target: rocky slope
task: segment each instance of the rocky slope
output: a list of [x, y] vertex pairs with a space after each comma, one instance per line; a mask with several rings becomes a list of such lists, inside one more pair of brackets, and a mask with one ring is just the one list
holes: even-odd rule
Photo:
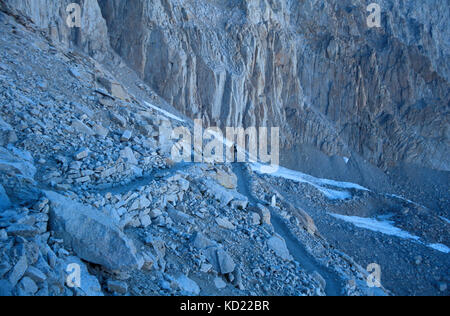
[[[361, 1], [227, 1], [135, 0], [131, 6], [126, 0], [79, 0], [83, 10], [81, 28], [69, 29], [65, 22], [67, 4], [73, 1], [7, 0], [0, 2], [0, 257], [0, 295], [168, 295], [172, 294], [237, 295], [321, 295], [448, 294], [448, 156], [448, 57], [449, 7], [435, 1], [382, 1], [383, 24], [381, 29], [367, 29], [365, 6]], [[173, 145], [159, 134], [160, 126], [191, 126], [190, 118], [202, 117], [209, 125], [281, 126], [283, 164], [310, 171], [319, 177], [345, 178], [376, 189], [372, 192], [362, 187], [307, 177], [300, 185], [294, 179], [279, 179], [253, 173], [249, 165], [174, 164], [167, 149]], [[333, 215], [389, 218], [408, 240], [353, 226]], [[366, 265], [375, 262], [382, 265], [388, 290], [368, 288]], [[81, 268], [82, 287], [71, 286], [74, 268]], [[414, 196], [415, 202], [387, 194], [394, 192]], [[385, 171], [392, 171], [394, 182]]]

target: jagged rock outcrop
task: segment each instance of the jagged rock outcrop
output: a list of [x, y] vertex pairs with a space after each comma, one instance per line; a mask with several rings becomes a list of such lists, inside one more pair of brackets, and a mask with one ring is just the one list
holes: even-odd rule
[[449, 139], [448, 135], [449, 75], [448, 61], [450, 50], [448, 16], [450, 8], [439, 1], [380, 1], [383, 12], [381, 29], [368, 29], [366, 22], [366, 2], [353, 0], [320, 2], [316, 1], [147, 1], [139, 0], [130, 8], [124, 0], [107, 1], [99, 0], [107, 24], [112, 46], [157, 92], [177, 108], [194, 117], [204, 116], [209, 123], [225, 126], [252, 125], [281, 126], [285, 150], [300, 144], [311, 144], [330, 155], [348, 156], [354, 151], [378, 166], [389, 167], [401, 162], [407, 162], [448, 171], [450, 166], [448, 149]]
[[45, 193], [51, 204], [50, 215], [50, 228], [61, 238], [63, 238], [66, 245], [72, 249], [81, 258], [89, 262], [101, 265], [108, 269], [113, 270], [131, 269], [140, 266], [136, 257], [136, 250], [132, 243], [114, 223], [112, 219], [102, 214], [91, 207], [86, 207], [60, 195], [50, 191]]

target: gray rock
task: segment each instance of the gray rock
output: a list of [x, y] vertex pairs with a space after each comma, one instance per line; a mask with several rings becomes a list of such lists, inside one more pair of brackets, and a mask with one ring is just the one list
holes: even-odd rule
[[24, 224], [14, 224], [10, 226], [9, 226], [6, 231], [7, 231], [8, 235], [12, 236], [33, 237], [39, 234], [40, 233], [39, 229], [33, 226], [28, 225]]
[[0, 147], [0, 173], [6, 173], [25, 178], [33, 180], [36, 172], [36, 169], [33, 164], [33, 158], [29, 152], [23, 151], [9, 145], [7, 149]]
[[[89, 273], [87, 267], [79, 258], [72, 256], [69, 257], [65, 258], [64, 264], [64, 268], [66, 275], [66, 282], [70, 274], [77, 271], [73, 268], [78, 269], [79, 267], [80, 277], [79, 284], [76, 284], [75, 280], [71, 280], [73, 284], [70, 285], [79, 285], [81, 286], [73, 289], [77, 295], [84, 296], [103, 296], [103, 293], [101, 289], [101, 286], [97, 278]], [[67, 281], [66, 284], [67, 287]]]
[[129, 97], [122, 85], [116, 82], [114, 82], [106, 78], [101, 77], [97, 79], [99, 83], [101, 83], [108, 91], [111, 95], [122, 100], [127, 100]]
[[127, 120], [123, 117], [120, 115], [115, 113], [111, 113], [111, 121], [112, 121], [119, 125], [123, 127], [126, 127], [127, 123]]
[[270, 210], [264, 206], [260, 204], [258, 204], [257, 207], [257, 212], [260, 216], [262, 225], [263, 224], [266, 224], [271, 225], [271, 217]]
[[8, 209], [10, 206], [11, 208], [11, 202], [2, 185], [0, 183], [0, 211]]
[[211, 247], [206, 250], [206, 256], [208, 260], [213, 266], [214, 270], [224, 275], [233, 272], [236, 266], [233, 259], [226, 251], [221, 248], [217, 247]]
[[87, 158], [89, 154], [89, 150], [87, 148], [83, 148], [81, 149], [77, 152], [74, 155], [74, 159], [79, 160], [81, 160]]
[[260, 225], [261, 223], [261, 218], [259, 214], [254, 212], [250, 212], [251, 225]]
[[26, 270], [25, 275], [26, 276], [33, 280], [33, 281], [37, 283], [41, 283], [45, 281], [47, 278], [47, 276], [40, 270], [35, 267], [31, 266]]
[[121, 137], [121, 141], [123, 142], [127, 142], [131, 139], [132, 135], [132, 132], [130, 130], [126, 130]]
[[20, 282], [18, 285], [19, 290], [25, 295], [34, 295], [38, 290], [38, 288], [36, 284], [32, 279], [28, 277], [24, 277]]
[[101, 125], [97, 124], [93, 126], [93, 129], [95, 134], [100, 137], [105, 138], [108, 136], [109, 132], [109, 130]]
[[278, 256], [284, 260], [288, 261], [292, 260], [292, 256], [290, 255], [289, 250], [288, 250], [284, 239], [278, 235], [275, 235], [268, 240], [267, 243], [270, 249], [272, 249], [275, 253]]
[[138, 162], [135, 155], [133, 151], [130, 147], [127, 147], [122, 150], [121, 149], [120, 155], [126, 162], [133, 165], [137, 165], [138, 163]]
[[161, 210], [157, 209], [154, 209], [150, 211], [150, 213], [151, 219], [155, 219], [161, 216], [162, 214]]
[[200, 288], [196, 282], [184, 275], [180, 275], [174, 280], [178, 287], [179, 287], [183, 294], [194, 295], [199, 295], [200, 293]]
[[136, 256], [136, 249], [132, 243], [115, 224], [112, 219], [108, 217], [99, 211], [71, 200], [54, 192], [47, 191], [45, 193], [51, 204], [50, 217], [50, 226], [57, 236], [63, 239], [66, 247], [72, 249], [80, 258], [89, 262], [101, 265], [108, 269], [113, 270], [131, 269], [139, 266]]
[[84, 134], [91, 136], [94, 136], [95, 134], [93, 130], [89, 127], [79, 120], [75, 119], [72, 123], [72, 127], [75, 131], [79, 133]]
[[5, 229], [1, 229], [0, 232], [0, 241], [4, 241], [8, 240], [8, 235]]
[[169, 215], [170, 218], [176, 223], [187, 224], [191, 222], [193, 220], [192, 217], [187, 214], [175, 209], [171, 207], [169, 207], [167, 211]]
[[236, 189], [237, 185], [237, 177], [235, 174], [231, 173], [227, 173], [219, 169], [213, 177], [219, 184], [228, 189]]
[[195, 248], [200, 249], [205, 249], [214, 246], [216, 246], [216, 243], [213, 241], [207, 238], [204, 234], [200, 232], [195, 232], [197, 233], [194, 233], [191, 239], [192, 244]]
[[217, 257], [220, 268], [220, 273], [225, 274], [233, 272], [236, 266], [233, 259], [232, 258], [227, 252], [222, 249], [218, 249], [217, 252]]
[[216, 222], [219, 227], [230, 230], [234, 230], [237, 228], [226, 218], [216, 218]]
[[6, 146], [6, 145], [15, 143], [18, 139], [16, 134], [12, 126], [7, 123], [0, 117], [0, 146]]
[[227, 189], [213, 181], [207, 180], [203, 180], [203, 182], [206, 187], [208, 192], [218, 200], [222, 205], [226, 206], [230, 204], [231, 202], [238, 194], [237, 192]]
[[141, 225], [142, 225], [142, 227], [146, 228], [152, 224], [152, 223], [151, 219], [149, 215], [140, 215], [139, 217]]
[[21, 278], [22, 278], [26, 271], [28, 267], [27, 257], [25, 255], [21, 256], [16, 264], [10, 273], [8, 279], [10, 284], [14, 287]]
[[13, 296], [13, 287], [9, 281], [5, 280], [0, 280], [0, 297], [6, 297]]

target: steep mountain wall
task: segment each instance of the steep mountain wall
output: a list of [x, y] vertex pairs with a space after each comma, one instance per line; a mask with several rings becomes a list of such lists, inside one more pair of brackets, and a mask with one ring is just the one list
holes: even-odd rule
[[175, 0], [135, 1], [133, 7], [123, 0], [99, 0], [100, 5], [108, 26], [112, 47], [139, 72], [156, 91], [176, 107], [191, 116], [205, 116], [212, 124], [227, 125], [262, 125], [281, 126], [285, 149], [301, 143], [311, 144], [328, 154], [348, 155], [353, 150], [375, 164], [385, 167], [394, 165], [398, 162], [410, 162], [438, 169], [450, 170], [448, 129], [449, 91], [449, 27], [447, 18], [450, 12], [448, 2], [434, 1], [379, 1], [383, 9], [382, 29], [368, 29], [366, 22], [366, 1], [291, 1], [287, 0], [267, 1], [179, 1]]
[[55, 16], [62, 14], [65, 3], [41, 0], [6, 0], [9, 5], [28, 14], [35, 22], [44, 27], [56, 21], [58, 37], [64, 42], [74, 43], [87, 53], [102, 58], [109, 44], [159, 94], [175, 107], [192, 117], [203, 117], [209, 123], [223, 126], [254, 125], [280, 126], [284, 151], [285, 161], [292, 161], [300, 143], [310, 145], [329, 155], [350, 156], [357, 153], [375, 165], [384, 168], [403, 163], [410, 163], [440, 170], [450, 170], [449, 131], [450, 26], [448, 20], [450, 9], [448, 1], [428, 0], [412, 0], [404, 1], [384, 0], [376, 1], [382, 6], [382, 28], [367, 28], [366, 1], [358, 0], [303, 1], [293, 0], [260, 0], [254, 1], [232, 0], [134, 0], [132, 5], [126, 0], [81, 1], [85, 11], [82, 29], [69, 31]]

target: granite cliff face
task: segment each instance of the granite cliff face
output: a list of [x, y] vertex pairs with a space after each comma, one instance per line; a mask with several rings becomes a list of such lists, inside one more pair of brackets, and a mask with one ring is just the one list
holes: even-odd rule
[[84, 11], [82, 29], [69, 30], [60, 17], [67, 2], [8, 0], [6, 4], [24, 13], [64, 43], [80, 47], [83, 51], [101, 59], [107, 54], [109, 45], [161, 96], [176, 108], [193, 118], [202, 117], [210, 125], [231, 126], [281, 126], [284, 161], [291, 161], [300, 144], [310, 145], [329, 155], [349, 156], [358, 155], [379, 167], [387, 168], [403, 162], [440, 170], [450, 170], [449, 135], [449, 82], [450, 28], [448, 20], [450, 6], [440, 1], [378, 1], [382, 8], [382, 28], [367, 28], [366, 1], [346, 0], [320, 1], [274, 0], [243, 1], [135, 0], [132, 6], [125, 0], [80, 1]]
[[[380, 29], [367, 27], [366, 1], [334, 0], [325, 1], [305, 0], [182, 0], [80, 0], [80, 28], [67, 26], [69, 0], [1, 0], [0, 13], [0, 296], [9, 295], [223, 295], [227, 296], [262, 295], [448, 295], [450, 238], [449, 143], [449, 2], [379, 0], [383, 12]], [[209, 125], [265, 125], [281, 127], [281, 161], [287, 167], [266, 175], [257, 163], [216, 164], [175, 162], [173, 142], [160, 128], [171, 126], [187, 130], [194, 124], [189, 118], [202, 117]], [[67, 275], [74, 264], [80, 268], [82, 280], [77, 287]], [[371, 273], [373, 266], [382, 270], [382, 279]], [[369, 272], [381, 288], [372, 288]]]

